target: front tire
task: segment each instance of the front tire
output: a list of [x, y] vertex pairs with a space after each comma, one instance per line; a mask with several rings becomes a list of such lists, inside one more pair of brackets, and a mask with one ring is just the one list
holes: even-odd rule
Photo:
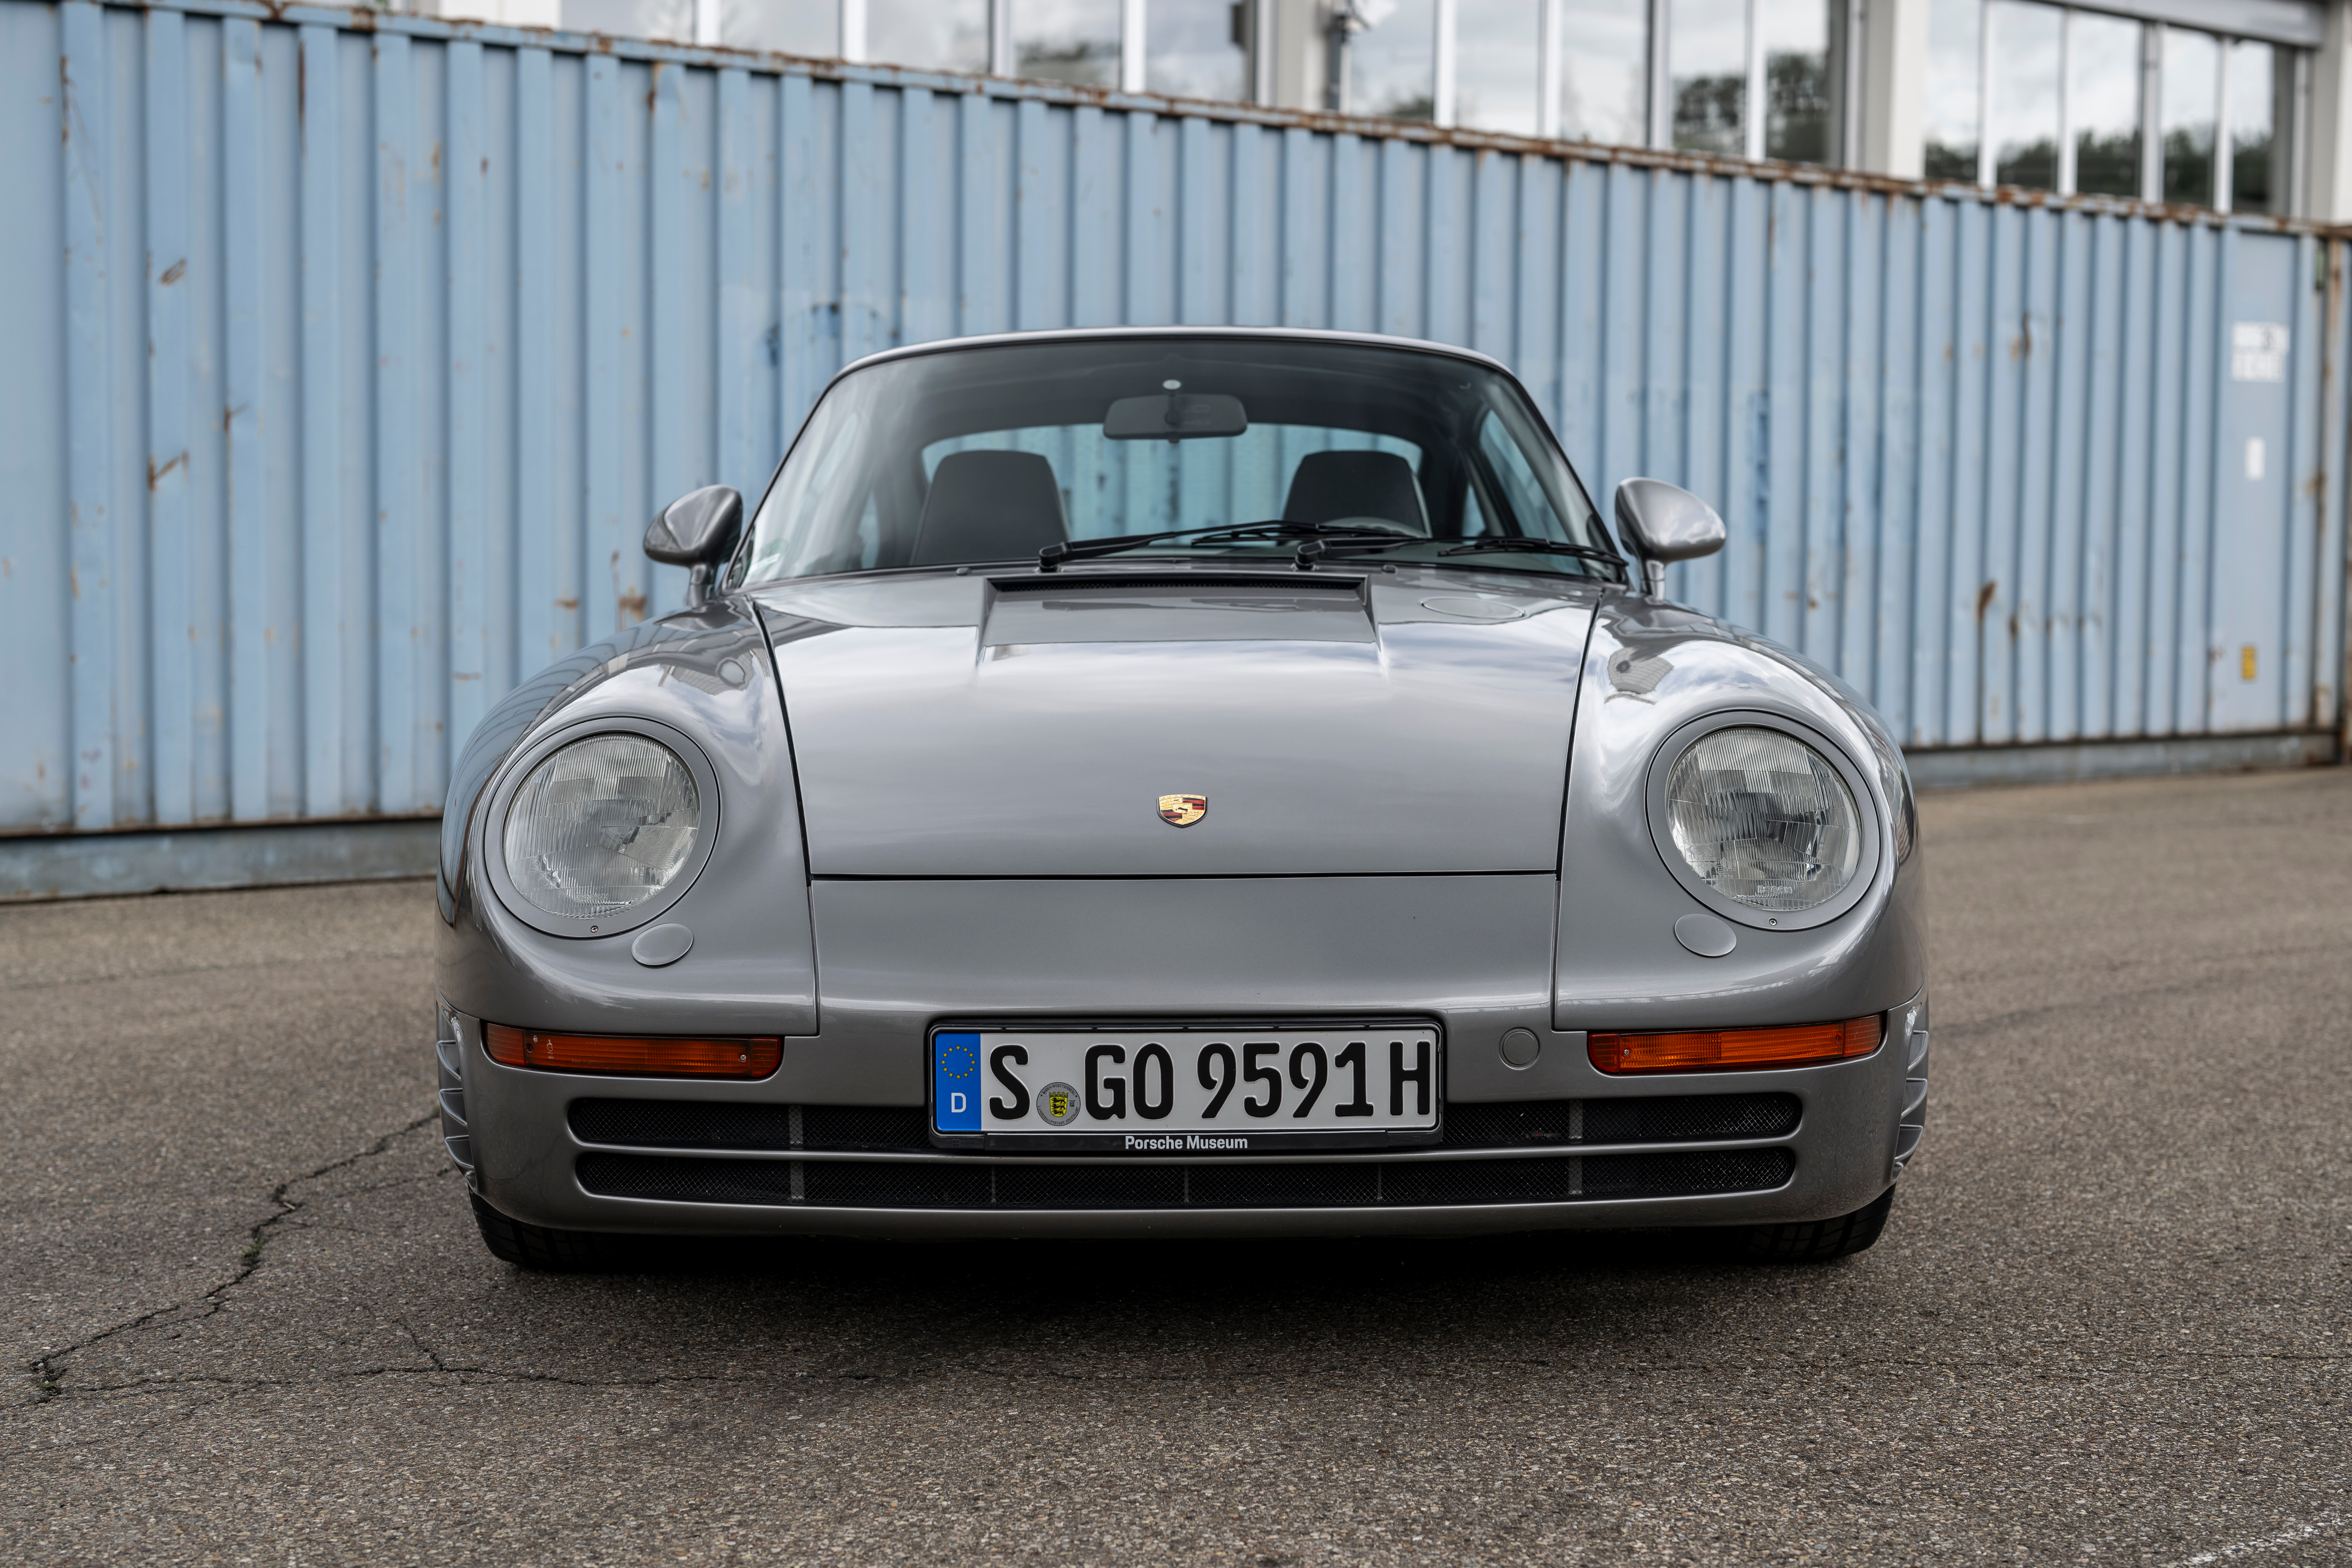
[[541, 1272], [592, 1272], [620, 1267], [630, 1257], [629, 1237], [603, 1233], [573, 1231], [537, 1226], [511, 1218], [487, 1204], [479, 1195], [469, 1192], [468, 1196], [483, 1243], [495, 1258], [527, 1269]]
[[1738, 1261], [1770, 1264], [1795, 1264], [1825, 1262], [1865, 1251], [1880, 1238], [1890, 1213], [1895, 1189], [1892, 1187], [1871, 1203], [1847, 1215], [1818, 1222], [1752, 1226], [1730, 1231], [1725, 1237], [1729, 1254]]

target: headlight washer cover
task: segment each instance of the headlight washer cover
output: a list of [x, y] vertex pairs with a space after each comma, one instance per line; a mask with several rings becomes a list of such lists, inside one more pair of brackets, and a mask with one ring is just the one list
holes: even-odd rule
[[[711, 858], [721, 825], [722, 807], [715, 771], [701, 748], [682, 732], [660, 721], [629, 716], [600, 716], [581, 721], [541, 738], [509, 762], [494, 788], [480, 824], [478, 859], [506, 911], [542, 932], [564, 938], [599, 940], [628, 931], [651, 922], [677, 904], [691, 888]], [[608, 733], [636, 734], [656, 741], [672, 752], [690, 771], [703, 816], [694, 847], [667, 887], [643, 903], [612, 915], [593, 919], [551, 914], [524, 897], [509, 876], [504, 850], [505, 825], [515, 794], [546, 758], [571, 743]]]
[[[1654, 847], [1669, 873], [1701, 904], [1727, 919], [1754, 929], [1784, 931], [1818, 928], [1852, 910], [1887, 874], [1888, 840], [1879, 803], [1866, 778], [1842, 748], [1805, 721], [1769, 710], [1725, 710], [1692, 721], [1667, 736], [1652, 757], [1646, 788], [1647, 818]], [[1832, 765], [1854, 799], [1862, 841], [1856, 876], [1839, 895], [1811, 910], [1793, 912], [1762, 911], [1717, 891], [1696, 873], [1674, 842], [1667, 806], [1668, 780], [1673, 767], [1687, 748], [1706, 734], [1721, 730], [1749, 727], [1777, 730], [1806, 744]]]

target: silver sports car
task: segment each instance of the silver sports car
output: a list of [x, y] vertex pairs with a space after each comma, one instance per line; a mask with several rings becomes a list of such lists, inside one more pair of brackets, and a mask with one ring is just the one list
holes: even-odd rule
[[1706, 1226], [1748, 1257], [1824, 1259], [1871, 1246], [1924, 1128], [1928, 1035], [1916, 816], [1901, 752], [1859, 694], [1805, 658], [1664, 599], [1664, 564], [1720, 548], [1724, 523], [1696, 496], [1646, 479], [1618, 487], [1612, 533], [1521, 385], [1484, 355], [1428, 343], [1325, 332], [1169, 329], [1036, 333], [943, 342], [868, 357], [834, 380], [750, 516], [733, 489], [695, 490], [651, 523], [647, 555], [692, 569], [688, 608], [582, 651], [512, 693], [465, 748], [441, 844], [438, 1058], [445, 1131], [490, 1250], [529, 1267], [587, 1265], [626, 1233], [998, 1237], [1447, 1234], [1574, 1227]]

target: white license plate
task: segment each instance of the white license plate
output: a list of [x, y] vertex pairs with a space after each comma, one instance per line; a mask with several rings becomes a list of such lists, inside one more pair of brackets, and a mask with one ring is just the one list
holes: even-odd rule
[[942, 1028], [932, 1035], [933, 1128], [941, 1135], [981, 1135], [996, 1147], [1034, 1139], [1051, 1146], [1149, 1154], [1244, 1152], [1253, 1149], [1423, 1141], [1438, 1128], [1443, 1085], [1440, 1040], [1432, 1026], [1358, 1026], [1320, 1028], [1192, 1027], [1140, 1029]]

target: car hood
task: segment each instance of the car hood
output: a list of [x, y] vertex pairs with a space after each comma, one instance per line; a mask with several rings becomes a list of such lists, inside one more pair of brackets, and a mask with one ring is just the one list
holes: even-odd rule
[[[1091, 570], [1041, 576], [920, 575], [824, 580], [759, 590], [792, 734], [812, 874], [820, 877], [1238, 876], [1548, 871], [1557, 867], [1578, 677], [1596, 595], [1552, 578], [1522, 586], [1503, 574]], [[1206, 813], [1181, 828], [1160, 816], [1163, 795], [1203, 796]]]

